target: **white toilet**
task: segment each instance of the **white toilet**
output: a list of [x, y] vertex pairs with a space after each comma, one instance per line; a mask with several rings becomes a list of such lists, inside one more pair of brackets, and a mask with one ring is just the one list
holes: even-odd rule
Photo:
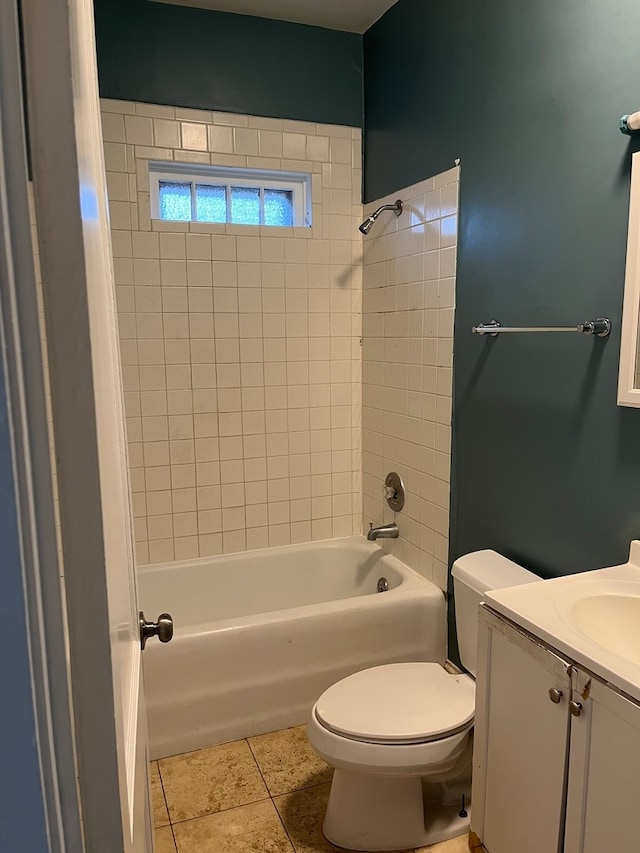
[[466, 555], [455, 562], [453, 568], [457, 633], [462, 664], [469, 674], [451, 674], [438, 663], [415, 662], [390, 664], [361, 671], [341, 680], [325, 691], [315, 704], [308, 727], [308, 737], [315, 751], [335, 769], [323, 830], [328, 840], [337, 846], [361, 851], [392, 851], [429, 845], [464, 833], [469, 825], [468, 808], [463, 810], [462, 797], [468, 807], [471, 784], [472, 731], [475, 706], [475, 675], [478, 607], [486, 591], [533, 582], [541, 579], [490, 549]]

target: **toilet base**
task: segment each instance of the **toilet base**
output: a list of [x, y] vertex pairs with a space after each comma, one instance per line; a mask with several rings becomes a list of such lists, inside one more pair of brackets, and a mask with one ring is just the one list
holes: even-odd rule
[[[425, 846], [450, 839], [468, 831], [470, 817], [459, 817], [461, 801], [454, 805], [436, 802], [438, 785], [428, 785], [423, 791], [423, 780], [418, 776], [409, 777], [372, 775], [336, 769], [333, 780], [323, 828], [325, 837], [336, 846], [358, 851], [394, 851]], [[450, 798], [445, 794], [445, 802]]]

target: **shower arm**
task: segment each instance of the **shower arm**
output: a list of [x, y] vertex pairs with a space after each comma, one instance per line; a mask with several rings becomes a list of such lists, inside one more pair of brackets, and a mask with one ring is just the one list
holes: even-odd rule
[[400, 216], [403, 209], [403, 203], [399, 198], [395, 203], [383, 205], [378, 208], [372, 215], [375, 219], [379, 216], [382, 211], [391, 210], [395, 212], [396, 216]]
[[383, 211], [390, 210], [394, 212], [397, 218], [399, 217], [403, 211], [403, 203], [401, 199], [397, 199], [393, 204], [382, 205], [366, 218], [364, 222], [359, 226], [359, 230], [364, 234], [368, 234], [376, 220]]

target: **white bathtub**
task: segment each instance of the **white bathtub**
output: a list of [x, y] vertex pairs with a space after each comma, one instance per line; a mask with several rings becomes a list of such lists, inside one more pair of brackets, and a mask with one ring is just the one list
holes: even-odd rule
[[[152, 639], [143, 655], [148, 714], [151, 758], [155, 759], [303, 723], [317, 697], [335, 681], [362, 668], [395, 661], [445, 661], [446, 608], [443, 592], [362, 536], [340, 539], [139, 568], [138, 579], [140, 604], [147, 618], [154, 618], [168, 610], [175, 620], [174, 640], [165, 646]], [[378, 594], [376, 581], [384, 575], [390, 590]]]

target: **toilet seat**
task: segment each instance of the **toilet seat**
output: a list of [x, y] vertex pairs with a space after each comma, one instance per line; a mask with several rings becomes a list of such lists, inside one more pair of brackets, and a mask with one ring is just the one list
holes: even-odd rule
[[336, 683], [322, 694], [314, 709], [316, 719], [322, 727], [340, 737], [365, 743], [394, 745], [423, 744], [448, 738], [469, 728], [473, 722], [475, 705], [473, 684], [467, 676], [450, 675], [437, 663], [415, 662], [383, 665], [358, 672]]

